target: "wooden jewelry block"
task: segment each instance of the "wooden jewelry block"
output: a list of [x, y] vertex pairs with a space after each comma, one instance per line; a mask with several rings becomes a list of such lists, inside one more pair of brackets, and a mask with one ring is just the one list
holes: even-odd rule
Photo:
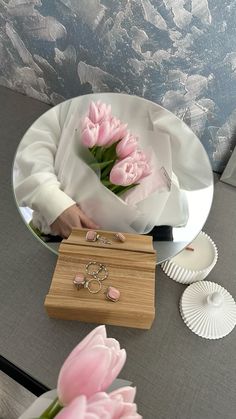
[[[94, 241], [86, 241], [87, 229], [74, 229], [69, 238], [62, 241], [59, 250], [59, 255], [53, 276], [50, 288], [45, 300], [45, 307], [49, 317], [71, 320], [77, 320], [92, 323], [107, 324], [145, 329], [150, 329], [155, 316], [155, 281], [156, 253], [153, 248], [152, 237], [140, 235], [124, 233], [125, 242], [119, 241], [115, 236], [115, 232], [107, 231], [96, 231], [101, 236], [110, 242], [109, 245], [98, 240]], [[100, 292], [93, 294], [89, 292], [87, 288], [77, 289], [73, 282], [77, 273], [82, 273], [87, 277], [85, 266], [92, 260], [105, 265], [109, 276], [101, 282], [102, 286]], [[113, 287], [120, 291], [120, 300], [115, 302], [106, 298], [108, 287]]]

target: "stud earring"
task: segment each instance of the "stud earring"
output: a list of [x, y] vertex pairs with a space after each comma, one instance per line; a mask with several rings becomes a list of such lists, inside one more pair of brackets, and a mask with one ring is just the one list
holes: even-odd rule
[[121, 242], [125, 242], [126, 241], [126, 237], [121, 233], [117, 232], [119, 233], [114, 233], [115, 238], [119, 241]]
[[114, 287], [110, 286], [109, 286], [106, 292], [106, 299], [111, 300], [109, 301], [115, 302], [119, 301], [120, 297], [120, 291]]
[[85, 240], [90, 242], [94, 242], [98, 241], [101, 244], [112, 244], [112, 242], [106, 238], [102, 236], [100, 236], [97, 232], [93, 230], [88, 230], [85, 237]]

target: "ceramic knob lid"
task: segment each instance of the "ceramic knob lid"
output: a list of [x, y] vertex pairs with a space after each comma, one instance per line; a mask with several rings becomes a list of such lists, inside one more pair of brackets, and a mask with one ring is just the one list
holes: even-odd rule
[[204, 338], [213, 339], [222, 338], [232, 331], [236, 324], [236, 304], [233, 298], [228, 291], [218, 284], [208, 281], [201, 281], [191, 284], [184, 292], [180, 301], [180, 312], [185, 323], [193, 332]]
[[208, 295], [207, 298], [207, 303], [211, 309], [211, 307], [215, 307], [213, 308], [219, 307], [217, 308], [221, 307], [224, 300], [222, 295], [218, 292], [213, 292], [213, 293]]

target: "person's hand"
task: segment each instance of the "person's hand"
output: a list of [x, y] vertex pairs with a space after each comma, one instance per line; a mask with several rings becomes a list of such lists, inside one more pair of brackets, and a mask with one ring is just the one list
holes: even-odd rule
[[50, 226], [51, 230], [53, 234], [58, 235], [64, 238], [68, 238], [72, 231], [72, 228], [81, 228], [86, 227], [90, 229], [95, 229], [100, 227], [94, 223], [91, 219], [87, 217], [83, 211], [82, 211], [76, 203], [63, 212]]

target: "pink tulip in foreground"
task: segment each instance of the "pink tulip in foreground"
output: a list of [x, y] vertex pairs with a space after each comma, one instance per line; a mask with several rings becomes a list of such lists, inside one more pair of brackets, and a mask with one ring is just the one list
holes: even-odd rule
[[120, 348], [119, 342], [112, 338], [107, 338], [105, 326], [99, 326], [80, 342], [67, 358], [62, 367], [59, 374], [57, 388], [59, 401], [63, 405], [68, 405], [76, 396], [83, 395], [90, 398], [94, 393], [103, 391], [107, 389], [117, 376], [121, 370], [126, 360], [126, 351]]
[[135, 395], [135, 389], [131, 387], [123, 387], [109, 394], [102, 392], [97, 393], [88, 399], [84, 396], [80, 396], [73, 400], [73, 402], [67, 407], [63, 409], [56, 417], [56, 419], [130, 419], [140, 419], [141, 417], [137, 412], [136, 404], [133, 403]]

